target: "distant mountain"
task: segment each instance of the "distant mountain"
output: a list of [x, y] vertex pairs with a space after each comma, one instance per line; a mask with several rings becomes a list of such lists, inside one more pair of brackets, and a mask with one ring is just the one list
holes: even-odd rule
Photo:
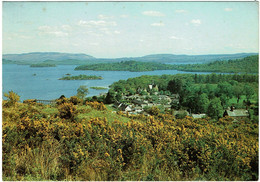
[[167, 63], [173, 63], [171, 64], [178, 63], [205, 63], [214, 61], [229, 60], [237, 59], [242, 58], [253, 55], [258, 55], [258, 53], [238, 53], [236, 54], [219, 54], [199, 55], [185, 55], [165, 54], [156, 54], [148, 55], [140, 57], [127, 57], [110, 59], [102, 58], [97, 58], [96, 61], [109, 62], [131, 61], [133, 60], [136, 61], [148, 62]]
[[[205, 63], [214, 61], [225, 60], [229, 60], [242, 58], [253, 55], [258, 55], [258, 53], [249, 53], [227, 54], [221, 54], [199, 55], [186, 55], [164, 54], [156, 54], [148, 55], [140, 57], [134, 57], [112, 58], [96, 58], [92, 56], [84, 54], [61, 53], [57, 52], [32, 52], [34, 53], [14, 54], [5, 54], [2, 56], [5, 60], [9, 60], [9, 63], [14, 62], [20, 64], [28, 64], [33, 63], [44, 62], [56, 64], [73, 64], [78, 65], [96, 63], [116, 62], [125, 61], [132, 61], [130, 60], [146, 62], [169, 63], [173, 64], [177, 63]], [[2, 62], [7, 63], [7, 61]]]
[[236, 54], [219, 54], [201, 55], [183, 55], [165, 54], [159, 54], [149, 55], [138, 58], [138, 61], [156, 62], [167, 63], [171, 63], [178, 62], [176, 63], [195, 62], [199, 62], [203, 63], [208, 62], [222, 60], [237, 59], [242, 58], [253, 55], [257, 55], [257, 53], [240, 53]]
[[62, 53], [57, 52], [32, 52], [32, 53], [14, 54], [5, 54], [3, 55], [3, 59], [15, 61], [26, 62], [42, 62], [48, 60], [62, 61], [63, 60], [92, 60], [97, 59], [89, 55], [83, 54]]

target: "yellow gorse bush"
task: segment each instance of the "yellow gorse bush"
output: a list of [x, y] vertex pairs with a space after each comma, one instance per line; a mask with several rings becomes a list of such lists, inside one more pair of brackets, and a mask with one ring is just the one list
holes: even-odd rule
[[95, 109], [100, 111], [107, 110], [106, 106], [102, 103], [97, 102], [97, 101], [92, 102], [88, 102], [88, 101], [84, 104], [90, 106]]
[[[29, 103], [19, 104], [15, 107], [3, 107], [3, 175], [7, 180], [28, 179], [20, 177], [34, 176], [33, 180], [134, 180], [138, 181], [153, 180], [251, 180], [257, 179], [258, 151], [258, 124], [242, 122], [238, 123], [233, 123], [231, 118], [222, 118], [217, 122], [213, 122], [208, 119], [194, 119], [188, 116], [183, 119], [176, 119], [173, 115], [157, 113], [153, 116], [140, 115], [134, 116], [117, 113], [122, 117], [129, 117], [131, 121], [125, 122], [96, 117], [89, 119], [81, 119], [76, 118], [78, 106], [68, 102], [61, 102], [57, 107], [57, 112], [48, 116], [41, 111], [48, 106], [30, 105]], [[86, 105], [101, 112], [109, 112], [103, 103], [93, 102], [86, 102]], [[25, 156], [37, 156], [27, 165]], [[49, 155], [56, 163], [46, 163]], [[46, 152], [44, 155], [39, 151], [43, 145]], [[24, 159], [22, 163], [18, 163], [19, 159]], [[51, 166], [53, 170], [46, 170]], [[45, 163], [41, 163], [38, 159], [40, 159]]]

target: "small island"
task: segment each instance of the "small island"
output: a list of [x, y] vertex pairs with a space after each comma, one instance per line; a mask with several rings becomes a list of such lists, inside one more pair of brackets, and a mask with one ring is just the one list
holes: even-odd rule
[[91, 89], [100, 90], [105, 90], [109, 88], [104, 87], [90, 87]]
[[99, 80], [104, 79], [100, 76], [92, 75], [83, 75], [81, 74], [77, 76], [64, 76], [58, 80]]
[[43, 63], [38, 63], [36, 64], [31, 64], [30, 67], [56, 67], [56, 65], [55, 64]]

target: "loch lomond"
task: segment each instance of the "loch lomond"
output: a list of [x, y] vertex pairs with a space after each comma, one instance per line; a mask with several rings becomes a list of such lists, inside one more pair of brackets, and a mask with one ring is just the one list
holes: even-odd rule
[[[75, 71], [74, 68], [78, 65], [58, 65], [55, 67], [31, 67], [28, 65], [4, 64], [2, 65], [3, 87], [3, 93], [7, 93], [9, 91], [13, 91], [19, 95], [21, 101], [28, 99], [44, 99], [49, 100], [58, 98], [62, 95], [69, 97], [77, 94], [77, 90], [80, 85], [86, 85], [89, 89], [89, 94], [86, 96], [91, 96], [98, 95], [102, 93], [107, 93], [108, 89], [106, 90], [97, 90], [89, 88], [91, 87], [105, 87], [107, 88], [114, 82], [144, 75], [152, 75], [175, 74], [183, 73], [202, 74], [207, 74], [210, 72], [186, 72], [174, 70], [161, 70], [142, 72], [116, 71]], [[70, 74], [74, 76], [82, 74], [89, 75], [94, 75], [103, 77], [103, 80], [58, 80], [65, 75]]]

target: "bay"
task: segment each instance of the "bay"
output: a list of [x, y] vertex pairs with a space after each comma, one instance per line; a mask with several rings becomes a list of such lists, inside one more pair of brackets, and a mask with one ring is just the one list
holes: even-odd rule
[[[57, 67], [43, 67], [39, 68], [35, 67], [31, 67], [28, 65], [2, 64], [2, 77], [3, 93], [7, 93], [12, 90], [19, 95], [21, 101], [28, 99], [37, 99], [50, 100], [59, 98], [62, 95], [69, 97], [77, 94], [77, 90], [80, 85], [85, 85], [89, 88], [89, 92], [88, 97], [91, 96], [98, 95], [102, 93], [107, 93], [108, 89], [104, 90], [100, 90], [90, 89], [90, 87], [108, 87], [114, 82], [144, 75], [152, 75], [175, 74], [185, 73], [200, 74], [209, 74], [209, 72], [199, 73], [201, 72], [186, 72], [174, 70], [161, 70], [142, 72], [116, 71], [93, 71], [89, 70], [85, 71], [75, 71], [74, 69], [77, 65], [57, 65]], [[101, 76], [104, 78], [101, 80], [57, 80], [62, 77], [66, 74], [70, 74], [74, 76], [82, 74], [91, 75]]]

